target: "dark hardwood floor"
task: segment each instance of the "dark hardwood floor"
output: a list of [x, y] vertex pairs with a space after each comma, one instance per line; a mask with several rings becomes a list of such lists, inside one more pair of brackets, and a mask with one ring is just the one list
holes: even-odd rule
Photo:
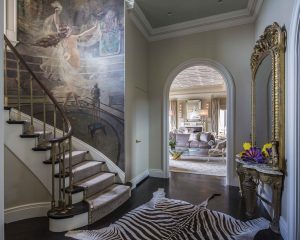
[[[225, 186], [225, 178], [221, 177], [191, 174], [181, 173], [171, 173], [171, 179], [148, 178], [137, 187], [132, 193], [132, 197], [123, 205], [115, 211], [106, 217], [92, 225], [83, 229], [98, 229], [107, 226], [121, 217], [126, 213], [131, 210], [150, 200], [152, 197], [152, 193], [159, 188], [164, 188], [169, 198], [178, 199], [186, 201], [194, 204], [198, 204], [204, 201], [211, 195], [217, 193], [222, 195], [212, 199], [209, 203], [208, 208], [228, 214], [240, 220], [249, 220], [245, 214], [245, 207], [244, 202], [239, 195], [239, 189], [236, 187]], [[48, 220], [45, 216], [41, 218], [37, 218], [15, 222], [16, 223], [5, 224], [5, 240], [52, 240], [71, 239], [64, 236], [64, 233], [53, 233], [48, 231]], [[279, 235], [275, 234], [270, 230], [266, 230], [258, 233], [254, 240], [266, 240], [271, 239], [273, 240], [282, 239]], [[268, 218], [270, 217], [261, 205], [257, 208], [256, 217], [262, 216]]]

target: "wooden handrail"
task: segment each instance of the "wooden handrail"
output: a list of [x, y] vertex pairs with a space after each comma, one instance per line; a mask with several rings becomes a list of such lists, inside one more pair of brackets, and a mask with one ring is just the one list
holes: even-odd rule
[[5, 42], [9, 47], [14, 54], [18, 59], [24, 66], [29, 73], [30, 73], [33, 78], [39, 85], [46, 94], [50, 99], [58, 110], [68, 127], [68, 131], [64, 136], [55, 138], [49, 140], [50, 143], [60, 143], [66, 140], [72, 136], [73, 130], [71, 123], [67, 116], [53, 95], [39, 79], [31, 69], [28, 65], [24, 59], [15, 48], [6, 36], [4, 33], [4, 38]]

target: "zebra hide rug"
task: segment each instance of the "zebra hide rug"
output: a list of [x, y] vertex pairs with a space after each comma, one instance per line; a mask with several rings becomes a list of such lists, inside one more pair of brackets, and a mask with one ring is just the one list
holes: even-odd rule
[[247, 240], [253, 239], [258, 231], [269, 228], [269, 221], [263, 218], [252, 220], [245, 222], [237, 220], [230, 216], [219, 212], [210, 210], [206, 208], [209, 199], [199, 205], [193, 205], [183, 201], [165, 198], [164, 190], [160, 189], [152, 195], [154, 195], [151, 201], [129, 212], [113, 224], [108, 227], [99, 230], [91, 231], [72, 231], [67, 233], [66, 236], [81, 240], [182, 240], [196, 240], [201, 239], [210, 240], [225, 240], [229, 239], [240, 240]]

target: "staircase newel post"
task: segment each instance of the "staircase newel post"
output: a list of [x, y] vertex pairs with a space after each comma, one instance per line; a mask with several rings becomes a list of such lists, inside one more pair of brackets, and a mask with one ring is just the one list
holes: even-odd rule
[[73, 186], [73, 182], [72, 165], [72, 138], [70, 135], [69, 140], [69, 206], [72, 207], [72, 196]]
[[51, 205], [52, 211], [54, 211], [56, 206], [55, 193], [55, 167], [56, 155], [56, 151], [55, 147], [56, 149], [55, 143], [51, 143], [51, 152], [52, 168], [52, 198]]

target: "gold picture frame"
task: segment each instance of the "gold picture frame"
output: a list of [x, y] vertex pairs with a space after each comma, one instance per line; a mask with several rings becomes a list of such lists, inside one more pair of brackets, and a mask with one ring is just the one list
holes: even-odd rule
[[252, 145], [255, 146], [256, 142], [256, 115], [257, 111], [256, 104], [256, 77], [257, 71], [263, 60], [270, 55], [272, 58], [272, 67], [271, 71], [272, 77], [272, 114], [271, 112], [272, 120], [272, 137], [271, 141], [273, 146], [273, 150], [272, 159], [273, 167], [283, 171], [285, 171], [285, 64], [286, 32], [278, 23], [274, 22], [273, 24], [266, 27], [263, 34], [256, 42], [251, 58], [252, 83], [251, 92], [251, 104], [252, 102], [251, 119]]

